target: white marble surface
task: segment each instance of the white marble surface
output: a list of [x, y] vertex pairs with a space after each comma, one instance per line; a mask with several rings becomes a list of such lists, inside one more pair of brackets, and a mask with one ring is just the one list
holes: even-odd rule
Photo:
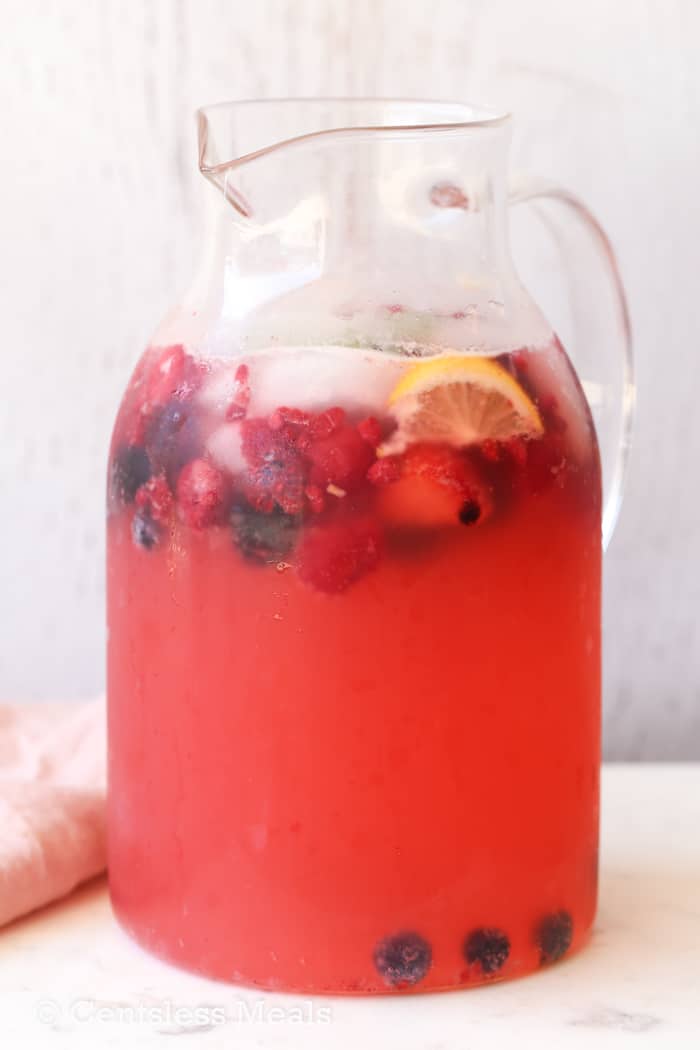
[[595, 936], [585, 952], [531, 978], [464, 992], [371, 999], [307, 998], [263, 995], [191, 976], [152, 959], [129, 941], [112, 919], [104, 880], [0, 933], [0, 1041], [3, 1046], [28, 1048], [168, 1046], [173, 1035], [194, 1036], [190, 1044], [207, 1048], [307, 1050], [325, 1046], [341, 1050], [507, 1050], [627, 1047], [696, 1050], [700, 1040], [700, 765], [606, 766], [604, 776], [601, 901]]

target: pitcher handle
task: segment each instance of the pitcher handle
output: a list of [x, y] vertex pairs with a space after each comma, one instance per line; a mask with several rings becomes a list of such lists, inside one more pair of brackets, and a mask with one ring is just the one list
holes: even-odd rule
[[566, 206], [572, 222], [547, 226], [563, 252], [574, 332], [574, 346], [568, 347], [582, 382], [596, 425], [603, 469], [604, 499], [602, 527], [603, 548], [607, 549], [618, 518], [628, 460], [635, 400], [631, 330], [627, 300], [612, 247], [605, 231], [583, 202], [568, 190], [538, 177], [519, 176], [511, 180], [509, 188], [509, 203], [536, 202], [555, 202]]

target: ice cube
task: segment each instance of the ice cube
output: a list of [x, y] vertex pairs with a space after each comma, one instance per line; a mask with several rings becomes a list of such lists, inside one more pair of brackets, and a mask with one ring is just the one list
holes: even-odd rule
[[206, 444], [207, 451], [213, 460], [218, 466], [234, 475], [244, 473], [247, 467], [241, 448], [241, 428], [240, 423], [223, 423], [210, 434]]
[[339, 405], [347, 410], [377, 413], [384, 409], [389, 395], [409, 362], [393, 355], [365, 349], [330, 345], [310, 348], [283, 348], [261, 352], [249, 357], [251, 399], [249, 411], [250, 416], [266, 415], [281, 405], [307, 410], [317, 410]]

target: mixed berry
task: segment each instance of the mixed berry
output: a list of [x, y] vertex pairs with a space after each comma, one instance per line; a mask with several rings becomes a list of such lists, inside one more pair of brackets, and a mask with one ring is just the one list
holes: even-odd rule
[[469, 934], [464, 943], [463, 952], [465, 960], [470, 967], [475, 967], [479, 973], [485, 976], [490, 976], [498, 972], [506, 962], [510, 953], [510, 942], [508, 937], [501, 929], [487, 927], [474, 930]]
[[[387, 985], [398, 990], [416, 985], [427, 975], [433, 960], [433, 952], [430, 944], [422, 934], [411, 931], [387, 936], [376, 945], [373, 955], [374, 967]], [[462, 944], [462, 954], [468, 968], [464, 975], [466, 981], [479, 981], [497, 977], [511, 955], [511, 941], [504, 931], [495, 927], [481, 927], [471, 931]], [[571, 946], [573, 934], [573, 922], [569, 913], [562, 910], [544, 918], [535, 931], [534, 944], [539, 953], [541, 965], [551, 963], [562, 958]]]
[[567, 910], [561, 910], [544, 917], [540, 922], [536, 931], [536, 941], [540, 954], [540, 960], [542, 964], [548, 964], [559, 960], [569, 949], [573, 935], [573, 919]]
[[427, 940], [416, 932], [402, 932], [383, 939], [376, 947], [374, 953], [374, 962], [376, 969], [387, 985], [393, 988], [405, 988], [415, 985], [425, 977], [430, 968], [432, 960], [432, 949]]
[[[176, 521], [196, 531], [228, 527], [233, 546], [247, 562], [263, 565], [288, 560], [304, 583], [327, 595], [341, 593], [377, 568], [388, 549], [405, 551], [411, 536], [418, 542], [426, 532], [450, 528], [471, 529], [483, 526], [519, 493], [536, 493], [557, 482], [566, 461], [565, 424], [553, 398], [537, 403], [544, 425], [544, 436], [480, 441], [462, 449], [446, 442], [417, 440], [396, 453], [388, 441], [397, 425], [389, 411], [382, 417], [351, 412], [338, 405], [322, 406], [316, 411], [281, 404], [265, 414], [251, 415], [251, 379], [248, 365], [229, 366], [226, 404], [218, 406], [217, 426], [223, 424], [224, 455], [213, 455], [207, 443], [214, 425], [198, 395], [212, 370], [177, 344], [148, 354], [137, 370], [118, 422], [110, 476], [110, 506], [130, 508], [132, 541], [144, 551], [152, 551], [165, 541]], [[527, 383], [527, 359], [522, 355], [509, 355], [506, 368]]]

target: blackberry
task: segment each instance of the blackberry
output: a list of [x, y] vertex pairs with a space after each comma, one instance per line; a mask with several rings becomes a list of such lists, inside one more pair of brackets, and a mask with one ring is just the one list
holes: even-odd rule
[[132, 503], [140, 486], [148, 481], [151, 475], [151, 463], [145, 448], [139, 445], [129, 444], [117, 449], [112, 460], [110, 477], [111, 491], [114, 497], [119, 501], [126, 504]]
[[132, 523], [131, 530], [133, 542], [137, 545], [148, 551], [152, 550], [157, 544], [160, 538], [161, 532], [160, 526], [151, 518], [149, 514], [141, 510], [135, 514]]
[[510, 950], [510, 942], [506, 934], [497, 928], [486, 927], [476, 929], [467, 936], [463, 946], [463, 955], [468, 964], [477, 964], [484, 975], [490, 975], [500, 970], [507, 960]]
[[573, 934], [573, 921], [569, 912], [564, 909], [546, 916], [541, 920], [536, 932], [536, 942], [540, 952], [540, 960], [542, 964], [552, 963], [563, 957], [570, 947]]
[[282, 560], [295, 546], [300, 517], [275, 510], [267, 514], [245, 506], [237, 505], [232, 510], [230, 518], [234, 541], [244, 558], [255, 563], [263, 564]]
[[375, 947], [373, 959], [375, 967], [386, 983], [393, 987], [416, 984], [425, 977], [431, 965], [432, 959], [432, 951], [429, 943], [419, 933], [408, 931], [395, 934], [385, 938]]

